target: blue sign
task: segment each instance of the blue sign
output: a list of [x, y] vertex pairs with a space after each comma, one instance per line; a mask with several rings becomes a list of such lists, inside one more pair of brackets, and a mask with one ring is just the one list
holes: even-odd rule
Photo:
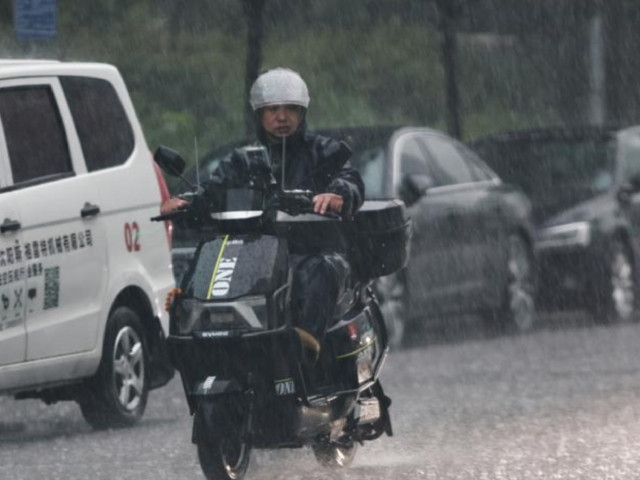
[[14, 0], [14, 25], [17, 36], [21, 38], [30, 38], [43, 39], [55, 37], [56, 33], [56, 0]]

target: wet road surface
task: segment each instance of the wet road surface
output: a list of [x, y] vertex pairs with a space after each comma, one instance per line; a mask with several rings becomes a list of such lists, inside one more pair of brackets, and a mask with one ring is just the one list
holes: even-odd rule
[[[564, 479], [636, 479], [640, 473], [640, 324], [594, 326], [580, 315], [544, 318], [537, 330], [523, 336], [491, 336], [463, 322], [454, 327], [429, 332], [429, 338], [415, 340], [409, 349], [392, 352], [382, 377], [388, 395], [393, 398], [392, 413], [395, 435], [362, 446], [351, 468], [331, 473], [318, 466], [310, 449], [253, 452], [247, 478], [252, 479]], [[190, 437], [191, 422], [177, 377], [166, 387], [151, 393], [144, 420], [132, 429], [94, 432], [84, 421], [76, 404], [66, 401], [49, 407], [36, 400], [16, 401], [8, 397], [0, 397], [0, 478], [16, 480], [82, 480], [91, 479], [148, 480], [203, 478]]]

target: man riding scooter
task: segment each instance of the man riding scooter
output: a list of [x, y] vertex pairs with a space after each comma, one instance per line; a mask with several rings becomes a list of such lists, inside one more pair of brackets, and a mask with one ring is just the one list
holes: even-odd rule
[[[289, 448], [310, 446], [319, 462], [329, 468], [349, 466], [359, 444], [392, 434], [388, 399], [378, 377], [388, 352], [385, 322], [370, 284], [373, 279], [406, 267], [411, 226], [402, 201], [363, 201], [364, 185], [359, 173], [346, 162], [352, 152], [343, 142], [306, 132], [305, 117], [309, 101], [307, 86], [295, 71], [279, 68], [259, 76], [251, 90], [250, 101], [256, 117], [258, 144], [236, 149], [217, 166], [206, 183], [198, 186], [189, 204], [177, 198], [164, 205], [156, 220], [181, 220], [205, 232], [176, 294], [170, 301], [170, 332], [168, 343], [174, 365], [180, 373], [194, 423], [192, 436], [204, 474], [211, 480], [243, 478], [252, 448]], [[154, 157], [165, 172], [179, 177], [186, 163], [177, 153], [161, 146]]]
[[[286, 190], [298, 189], [312, 191], [314, 195], [312, 199], [314, 212], [321, 214], [337, 214], [347, 218], [352, 217], [364, 201], [364, 184], [360, 175], [348, 162], [337, 168], [330, 164], [329, 157], [345, 146], [336, 140], [306, 132], [306, 115], [310, 100], [307, 85], [297, 72], [284, 68], [275, 68], [260, 75], [254, 83], [250, 92], [250, 103], [255, 115], [258, 142], [268, 149], [273, 176], [281, 189]], [[347, 291], [351, 278], [351, 267], [345, 254], [323, 251], [311, 254], [292, 254], [291, 259], [293, 278], [291, 305], [296, 326], [311, 334], [317, 340], [316, 345], [320, 345], [339, 299]], [[241, 187], [247, 184], [249, 174], [236, 151], [224, 159], [205, 184], [206, 194], [213, 199], [225, 188]], [[173, 199], [161, 209], [165, 213], [185, 205], [183, 200]]]

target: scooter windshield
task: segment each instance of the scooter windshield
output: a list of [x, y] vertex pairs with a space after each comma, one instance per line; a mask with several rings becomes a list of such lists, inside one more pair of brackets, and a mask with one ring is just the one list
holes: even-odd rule
[[250, 188], [227, 188], [225, 194], [225, 206], [224, 211], [229, 213], [234, 212], [261, 211], [265, 209], [265, 195], [263, 191]]

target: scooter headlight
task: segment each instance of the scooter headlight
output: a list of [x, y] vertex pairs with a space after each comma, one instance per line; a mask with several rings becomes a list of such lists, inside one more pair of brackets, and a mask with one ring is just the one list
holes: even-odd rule
[[181, 299], [176, 305], [171, 324], [171, 333], [179, 335], [187, 335], [197, 331], [219, 331], [263, 329], [266, 324], [266, 300], [262, 297], [255, 299], [246, 299], [241, 303], [204, 303], [198, 300], [190, 299]]

